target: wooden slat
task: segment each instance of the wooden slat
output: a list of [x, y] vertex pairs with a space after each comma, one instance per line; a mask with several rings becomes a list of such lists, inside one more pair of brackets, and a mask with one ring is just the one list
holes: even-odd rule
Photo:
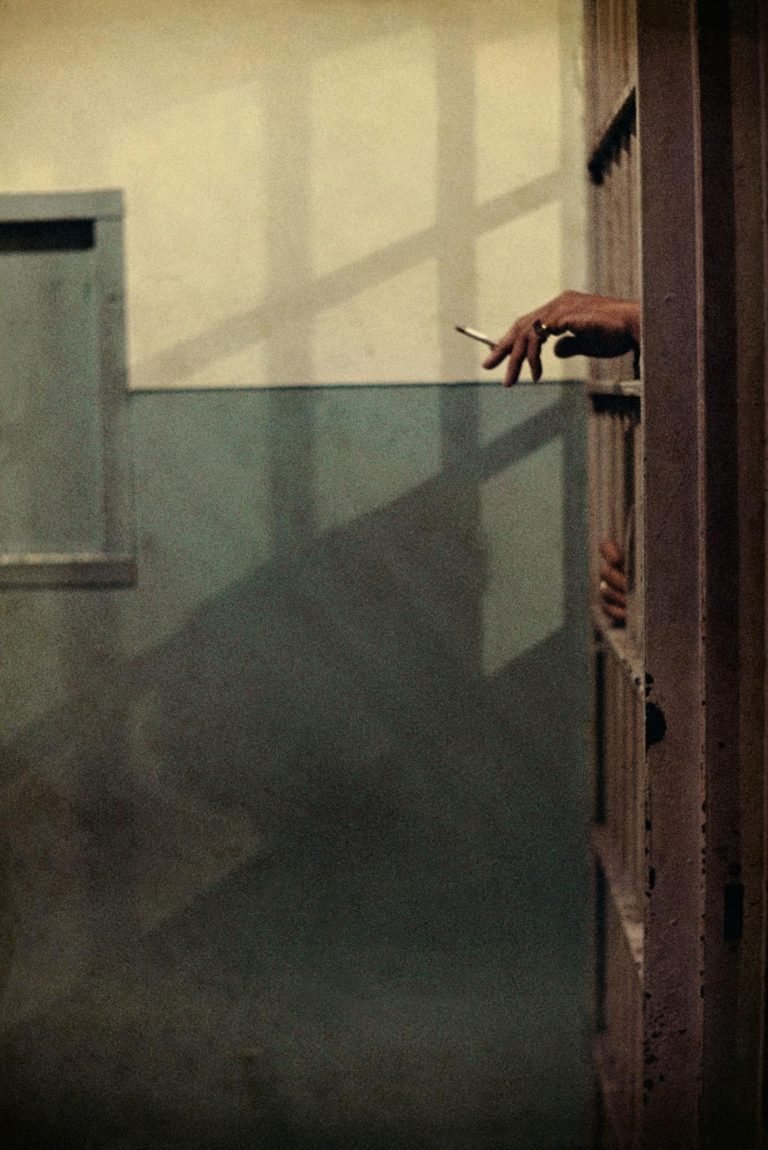
[[641, 653], [635, 645], [631, 637], [624, 628], [617, 627], [606, 618], [598, 608], [593, 615], [593, 625], [598, 632], [602, 641], [607, 644], [614, 656], [620, 663], [631, 680], [639, 697], [645, 698], [645, 689], [644, 666]]
[[593, 141], [587, 165], [590, 177], [595, 184], [602, 184], [610, 168], [616, 163], [630, 136], [634, 133], [636, 126], [636, 90], [634, 85], [627, 85]]
[[701, 464], [697, 346], [697, 153], [695, 145], [693, 92], [697, 81], [691, 4], [681, 0], [638, 0], [638, 115], [641, 167], [644, 422], [645, 438], [645, 664], [649, 676], [652, 744], [646, 757], [652, 799], [648, 898], [644, 952], [645, 990], [644, 1036], [650, 1064], [644, 1098], [642, 1144], [650, 1148], [668, 1144], [686, 1150], [698, 1147], [703, 1010], [702, 988], [702, 804], [705, 797], [700, 777], [703, 734], [700, 648], [701, 600], [699, 578], [699, 477]]
[[634, 379], [618, 379], [606, 378], [601, 380], [591, 380], [585, 386], [588, 395], [597, 397], [606, 396], [637, 398], [642, 397], [642, 381]]
[[627, 945], [637, 972], [638, 978], [642, 978], [644, 939], [643, 929], [644, 911], [643, 903], [637, 896], [630, 878], [624, 869], [617, 846], [606, 827], [592, 827], [592, 844], [606, 876], [606, 886], [611, 900], [620, 918]]
[[[603, 1129], [601, 1147], [633, 1145], [638, 1126], [641, 1057], [644, 885], [637, 865], [645, 846], [645, 821], [638, 818], [640, 795], [645, 790], [644, 761], [638, 757], [638, 726], [644, 710], [644, 677], [641, 647], [627, 629], [616, 626], [602, 613], [597, 584], [597, 550], [601, 538], [613, 538], [620, 547], [626, 546], [627, 512], [636, 500], [635, 482], [627, 482], [628, 446], [634, 447], [634, 429], [639, 421], [642, 384], [636, 380], [631, 356], [620, 361], [599, 361], [591, 366], [588, 390], [592, 406], [590, 417], [590, 560], [593, 619], [598, 647], [601, 731], [596, 732], [600, 752], [601, 790], [604, 796], [603, 822], [594, 830], [593, 845], [605, 899], [604, 1012], [607, 1029], [595, 1051], [612, 1137]], [[634, 51], [628, 42], [634, 16], [620, 0], [594, 0], [593, 27], [603, 42], [591, 45], [593, 90], [589, 98], [594, 135], [590, 163], [591, 174], [602, 186], [591, 185], [593, 289], [604, 294], [630, 297], [637, 282], [637, 229], [633, 220], [633, 188], [638, 176], [630, 137], [635, 128], [636, 104], [633, 70]]]

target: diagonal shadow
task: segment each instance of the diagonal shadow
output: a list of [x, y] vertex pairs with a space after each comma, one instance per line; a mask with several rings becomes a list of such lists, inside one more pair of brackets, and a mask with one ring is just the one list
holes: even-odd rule
[[[567, 628], [489, 680], [480, 675], [472, 639], [484, 577], [484, 548], [466, 517], [466, 493], [571, 430], [570, 399], [541, 412], [388, 505], [282, 553], [199, 608], [179, 633], [137, 657], [91, 672], [79, 662], [69, 701], [4, 749], [5, 783], [3, 790], [4, 836], [12, 848], [17, 925], [14, 977], [7, 990], [1, 1055], [12, 1105], [72, 1115], [79, 1106], [97, 1131], [113, 1121], [122, 1089], [191, 1134], [179, 1106], [208, 1130], [206, 1145], [234, 1146], [231, 1130], [267, 1109], [286, 1146], [302, 1144], [308, 1128], [328, 1131], [329, 1146], [354, 1145], [367, 1121], [372, 1146], [398, 1095], [400, 1121], [434, 1147], [446, 1146], [446, 1125], [481, 1144], [489, 1121], [523, 1130], [545, 1119], [520, 1116], [532, 1077], [570, 1103], [553, 1064], [563, 1054], [533, 1041], [545, 1015], [562, 1013], [573, 975], [577, 899], [563, 878], [577, 849], [570, 803], [575, 744], [574, 702], [550, 714], [544, 740], [532, 732], [529, 707], [546, 710], [554, 662], [571, 663], [580, 638]], [[113, 592], [73, 598], [78, 650], [116, 642]], [[179, 1083], [173, 1067], [190, 1041], [206, 1043], [206, 1090]], [[261, 1051], [243, 1081], [241, 1098], [224, 1087], [233, 1059], [255, 1043]], [[75, 1060], [81, 1080], [100, 1092], [99, 1114], [72, 1090], [60, 1059]], [[264, 1099], [269, 1081], [297, 1125], [286, 1132]], [[386, 1014], [411, 1026], [422, 1013], [423, 1040], [385, 1032]], [[150, 1102], [138, 1063], [175, 1084]], [[113, 1046], [114, 1036], [141, 1025], [130, 1055]], [[511, 1057], [526, 1069], [517, 1087], [501, 1074]], [[377, 1019], [377, 1063], [365, 1062], [372, 1040], [368, 1011]], [[508, 981], [526, 985], [524, 1002], [539, 1003], [531, 1015]], [[564, 948], [563, 919], [575, 930]], [[144, 490], [145, 517], [156, 493]]]
[[[421, 231], [327, 274], [269, 294], [269, 298], [260, 306], [230, 317], [205, 331], [134, 365], [131, 369], [131, 391], [154, 390], [166, 387], [178, 389], [192, 372], [267, 340], [273, 340], [284, 326], [312, 318], [325, 309], [340, 304], [372, 286], [397, 275], [428, 259], [445, 257], [453, 259], [457, 240], [455, 223]], [[558, 170], [473, 208], [470, 216], [462, 216], [462, 235], [473, 237], [527, 214], [560, 197], [563, 191], [561, 174]], [[310, 372], [293, 380], [297, 385], [312, 381]]]

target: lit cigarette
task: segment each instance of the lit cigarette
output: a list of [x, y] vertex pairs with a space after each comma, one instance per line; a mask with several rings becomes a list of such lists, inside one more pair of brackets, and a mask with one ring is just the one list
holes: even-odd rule
[[455, 325], [455, 330], [477, 341], [487, 345], [488, 347], [493, 348], [497, 347], [497, 342], [486, 335], [471, 328], [459, 325]]

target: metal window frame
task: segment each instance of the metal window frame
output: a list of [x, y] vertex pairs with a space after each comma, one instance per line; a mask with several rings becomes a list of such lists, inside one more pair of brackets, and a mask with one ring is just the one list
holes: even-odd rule
[[123, 193], [118, 189], [76, 192], [0, 194], [0, 223], [40, 223], [68, 220], [85, 221], [93, 225], [97, 320], [99, 413], [103, 467], [102, 511], [105, 543], [104, 551], [77, 551], [70, 553], [0, 553], [0, 587], [53, 587], [130, 586], [136, 583], [137, 573], [127, 399], [127, 366], [125, 342], [125, 305], [123, 279]]

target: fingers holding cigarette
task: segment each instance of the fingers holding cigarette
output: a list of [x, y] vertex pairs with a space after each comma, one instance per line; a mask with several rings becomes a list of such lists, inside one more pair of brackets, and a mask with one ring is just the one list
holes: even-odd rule
[[537, 382], [541, 379], [542, 369], [540, 349], [551, 333], [551, 328], [537, 318], [527, 330], [518, 334], [513, 346], [507, 347], [508, 335], [501, 340], [495, 340], [480, 331], [463, 325], [455, 325], [455, 330], [487, 346], [491, 351], [482, 365], [487, 368], [495, 366], [509, 355], [509, 360], [505, 382], [507, 386], [517, 381], [523, 361], [528, 360], [533, 381]]
[[517, 382], [527, 360], [534, 382], [541, 378], [541, 347], [550, 335], [561, 336], [554, 349], [558, 358], [568, 358], [575, 355], [603, 358], [618, 357], [633, 351], [637, 361], [640, 350], [640, 305], [636, 301], [566, 290], [534, 310], [520, 317], [505, 334], [495, 341], [482, 366], [487, 369], [495, 368], [506, 359], [505, 386], [511, 386]]

